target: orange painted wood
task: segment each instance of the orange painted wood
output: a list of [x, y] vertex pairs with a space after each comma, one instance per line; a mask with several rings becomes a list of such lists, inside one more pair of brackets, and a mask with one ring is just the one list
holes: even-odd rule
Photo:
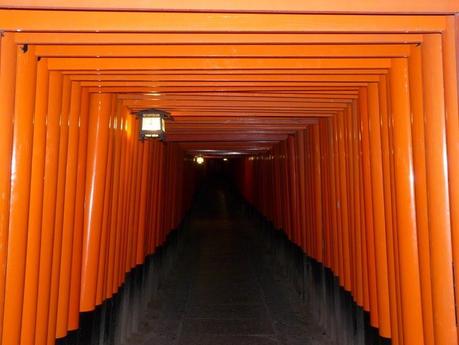
[[432, 299], [435, 341], [436, 344], [457, 344], [457, 337], [454, 288], [452, 261], [451, 231], [447, 152], [445, 94], [444, 85], [442, 51], [442, 44], [441, 35], [426, 35], [424, 44], [422, 48], [424, 97], [424, 110], [426, 154], [426, 169], [427, 195], [429, 228], [432, 294]]
[[[446, 126], [448, 160], [449, 178], [449, 191], [451, 222], [451, 232], [452, 240], [454, 265], [457, 266], [459, 259], [459, 179], [456, 173], [459, 165], [459, 141], [458, 88], [457, 81], [458, 75], [458, 63], [459, 45], [457, 44], [459, 35], [459, 20], [457, 14], [454, 19], [453, 17], [447, 19], [447, 29], [442, 37], [443, 60], [445, 96]], [[454, 273], [455, 286], [458, 286], [459, 276]], [[459, 292], [456, 288], [455, 293], [456, 302], [459, 298]], [[456, 306], [456, 319], [458, 316], [459, 310]]]
[[[216, 57], [251, 57], [255, 56], [264, 57], [324, 57], [338, 55], [344, 57], [395, 57], [406, 56], [409, 52], [410, 46], [406, 44], [397, 44], [362, 45], [350, 44], [337, 46], [324, 44], [320, 45], [301, 45], [297, 44], [293, 45], [284, 44], [280, 46], [272, 45], [252, 45], [248, 44], [240, 45], [207, 45], [201, 44], [188, 45], [186, 52], [181, 45], [111, 45], [37, 45], [36, 54], [43, 57], [138, 57]], [[293, 80], [302, 77], [298, 74]], [[353, 75], [352, 78], [359, 78], [359, 75]], [[318, 78], [327, 78], [327, 76], [322, 76]]]
[[58, 165], [55, 216], [54, 223], [54, 230], [51, 281], [48, 319], [47, 344], [51, 345], [55, 342], [56, 334], [57, 313], [59, 288], [59, 280], [61, 260], [63, 229], [64, 201], [65, 194], [66, 172], [68, 147], [69, 127], [69, 110], [71, 91], [71, 83], [68, 77], [64, 76], [62, 86], [62, 97], [59, 122], [60, 122]]
[[364, 192], [363, 196], [365, 215], [365, 221], [366, 241], [369, 285], [370, 311], [371, 321], [372, 325], [376, 327], [379, 325], [378, 298], [377, 265], [377, 258], [375, 236], [372, 200], [373, 202], [370, 160], [370, 142], [368, 122], [368, 89], [362, 89], [362, 96], [360, 102], [360, 113], [362, 145], [362, 170], [363, 188]]
[[67, 162], [65, 183], [64, 210], [62, 224], [63, 231], [62, 238], [61, 263], [60, 267], [57, 310], [57, 319], [56, 332], [55, 336], [59, 338], [67, 335], [69, 310], [71, 275], [71, 269], [73, 253], [74, 225], [75, 211], [76, 193], [78, 182], [78, 159], [79, 137], [79, 122], [81, 102], [81, 87], [76, 83], [71, 83], [71, 89], [69, 111], [69, 128]]
[[[344, 58], [340, 59], [332, 58], [266, 58], [262, 59], [244, 58], [223, 58], [219, 59], [205, 58], [193, 60], [185, 58], [125, 58], [121, 59], [101, 58], [49, 58], [49, 68], [52, 70], [95, 70], [99, 69], [120, 70], [144, 70], [150, 68], [152, 64], [161, 69], [208, 69], [217, 70], [240, 69], [279, 69], [288, 62], [289, 68], [303, 68], [316, 69], [325, 68], [357, 69], [390, 68], [390, 59], [384, 58], [375, 58], [371, 59], [359, 58]], [[2, 18], [0, 9], [0, 19]]]
[[[157, 8], [135, 0], [126, 11], [102, 11], [124, 7], [117, 0], [102, 3], [74, 2], [75, 11], [57, 10], [68, 5], [58, 1], [52, 10], [0, 9], [0, 28], [4, 33], [0, 42], [0, 166], [0, 227], [0, 325], [4, 343], [45, 344], [77, 328], [80, 311], [89, 311], [117, 291], [127, 273], [165, 241], [169, 232], [178, 225], [200, 174], [188, 158], [199, 153], [212, 160], [237, 152], [241, 160], [234, 168], [245, 197], [309, 256], [332, 269], [339, 282], [370, 315], [371, 324], [396, 345], [457, 344], [458, 333], [455, 325], [458, 275], [453, 274], [459, 260], [458, 163], [458, 8], [446, 1], [365, 4], [359, 0], [351, 1], [345, 9], [336, 2], [316, 5], [259, 3], [214, 5], [206, 1], [187, 7], [206, 11], [137, 11]], [[166, 142], [138, 142], [138, 122], [130, 112], [152, 107], [170, 111], [175, 119], [167, 124]], [[32, 3], [22, 0], [10, 6], [49, 6], [49, 0]], [[161, 9], [183, 9], [183, 5], [171, 2]], [[264, 14], [246, 11], [268, 9]], [[37, 78], [37, 86], [25, 82]]]
[[26, 265], [27, 237], [32, 155], [33, 133], [33, 123], [36, 75], [36, 60], [33, 49], [24, 52], [17, 46], [16, 90], [14, 104], [14, 128], [11, 163], [11, 186], [10, 199], [8, 245], [2, 250], [7, 250], [5, 292], [3, 324], [3, 334], [2, 339], [4, 344], [16, 344], [20, 343], [22, 307], [23, 303]]
[[117, 212], [116, 219], [116, 232], [115, 255], [115, 263], [112, 290], [115, 293], [119, 287], [119, 283], [121, 266], [123, 242], [123, 224], [125, 193], [125, 185], [127, 170], [127, 131], [128, 119], [130, 116], [124, 108], [121, 108], [121, 125], [120, 129], [121, 143], [120, 182], [119, 203], [116, 212]]
[[128, 117], [130, 117], [125, 108], [120, 108], [121, 117], [119, 131], [121, 151], [120, 154], [120, 165], [119, 190], [119, 195], [118, 204], [116, 208], [116, 226], [115, 253], [113, 273], [112, 293], [115, 293], [118, 289], [120, 281], [120, 275], [123, 243], [123, 223], [125, 195], [127, 160], [127, 131]]
[[305, 239], [304, 241], [305, 236], [304, 232], [306, 231], [307, 218], [306, 209], [306, 200], [305, 193], [306, 195], [305, 166], [305, 157], [304, 144], [305, 140], [304, 135], [304, 131], [300, 130], [297, 134], [297, 151], [298, 153], [297, 168], [299, 175], [299, 204], [300, 226], [300, 231], [299, 246], [305, 251]]
[[332, 12], [345, 13], [349, 12], [380, 13], [396, 12], [409, 13], [438, 13], [459, 12], [459, 6], [455, 3], [450, 1], [444, 0], [433, 3], [427, 0], [417, 1], [408, 1], [401, 3], [394, 0], [383, 2], [368, 3], [362, 0], [356, 0], [350, 1], [345, 5], [338, 1], [329, 1], [322, 3], [305, 4], [298, 0], [294, 0], [286, 4], [280, 4], [274, 1], [259, 2], [247, 3], [241, 0], [232, 1], [231, 3], [216, 3], [209, 1], [204, 1], [185, 4], [177, 0], [171, 1], [160, 1], [153, 3], [140, 0], [133, 1], [128, 4], [119, 0], [103, 1], [99, 0], [95, 1], [82, 0], [76, 1], [71, 4], [61, 0], [57, 1], [45, 0], [34, 1], [28, 0], [22, 0], [12, 3], [10, 1], [2, 0], [0, 4], [3, 3], [16, 8], [61, 9], [128, 10], [152, 11], [157, 10], [182, 11], [214, 11], [218, 10], [222, 11], [239, 12], [267, 11], [272, 12], [280, 11], [291, 12], [311, 12], [318, 13], [323, 12], [327, 13]]
[[42, 221], [41, 226], [39, 281], [38, 288], [37, 310], [35, 332], [35, 344], [38, 345], [46, 344], [48, 339], [48, 329], [49, 311], [51, 295], [51, 283], [53, 259], [55, 214], [55, 209], [57, 193], [58, 167], [60, 132], [60, 119], [62, 107], [62, 91], [63, 79], [61, 74], [57, 72], [52, 72], [49, 76], [48, 103], [48, 108], [46, 121], [47, 125], [46, 140], [46, 152], [44, 177]]
[[[13, 34], [7, 33], [0, 39], [0, 123], [2, 134], [0, 137], [0, 166], [4, 167], [0, 172], [0, 243], [3, 249], [8, 247], [8, 234], [10, 199], [11, 176], [12, 142], [13, 138], [13, 122], [16, 74], [16, 49]], [[3, 331], [3, 321], [5, 298], [7, 251], [4, 249], [0, 251], [0, 342], [1, 342]]]
[[384, 184], [384, 189], [385, 225], [386, 241], [387, 245], [388, 267], [389, 293], [389, 298], [391, 318], [391, 332], [393, 344], [403, 344], [401, 331], [399, 333], [399, 319], [401, 316], [399, 312], [397, 294], [398, 296], [398, 281], [396, 265], [396, 254], [394, 242], [395, 212], [393, 200], [394, 194], [393, 190], [392, 161], [392, 154], [390, 149], [391, 139], [389, 129], [390, 125], [388, 115], [388, 104], [387, 81], [382, 77], [379, 90], [379, 103], [380, 107], [379, 111], [381, 120], [381, 140]]
[[[16, 32], [14, 36], [17, 44], [61, 44], [65, 42], [69, 44], [165, 44], [244, 44], [291, 44], [295, 43], [304, 44], [337, 44], [348, 43], [361, 44], [376, 43], [380, 44], [411, 43], [417, 44], [422, 42], [422, 34], [408, 33], [381, 33], [377, 35], [364, 33], [342, 33], [335, 35], [316, 33], [230, 33], [232, 34], [212, 32], [199, 33], [195, 32], [191, 35], [186, 32], [137, 33], [118, 32], [114, 33], [93, 33], [89, 32], [84, 35], [80, 33], [70, 32]], [[162, 71], [142, 71], [149, 74], [162, 73], [169, 73]], [[101, 71], [101, 74], [110, 72]], [[252, 71], [253, 74], [260, 71]]]
[[[288, 140], [288, 164], [289, 176], [291, 184], [289, 196], [290, 196], [290, 202], [292, 206], [292, 214], [291, 212], [292, 220], [292, 238], [295, 243], [299, 244], [299, 233], [300, 229], [299, 216], [299, 208], [296, 188], [294, 186], [298, 186], [298, 173], [295, 166], [295, 142], [296, 138], [290, 135], [287, 140]], [[259, 176], [264, 180], [264, 175]], [[263, 203], [267, 198], [262, 198]], [[265, 191], [265, 187], [261, 190]], [[264, 163], [264, 160], [261, 161]]]
[[101, 233], [99, 254], [98, 261], [97, 286], [96, 293], [96, 305], [100, 305], [105, 298], [105, 293], [104, 295], [106, 280], [105, 274], [107, 266], [106, 260], [107, 258], [107, 254], [110, 220], [110, 205], [112, 201], [111, 196], [113, 180], [113, 171], [114, 173], [113, 164], [114, 157], [113, 150], [114, 132], [113, 128], [114, 122], [114, 112], [113, 110], [115, 101], [113, 97], [109, 100], [111, 101], [109, 113], [109, 127], [108, 140], [107, 159], [105, 181], [104, 180], [105, 185], [103, 199], [103, 207], [102, 216]]
[[314, 190], [315, 197], [314, 204], [315, 202], [315, 210], [316, 228], [315, 230], [317, 235], [316, 240], [317, 255], [316, 257], [318, 261], [323, 262], [323, 250], [324, 252], [323, 243], [324, 242], [323, 238], [322, 207], [322, 200], [321, 181], [322, 175], [320, 161], [320, 154], [321, 156], [320, 147], [319, 126], [317, 125], [312, 126], [313, 146], [314, 177], [315, 191]]
[[81, 276], [81, 292], [80, 311], [89, 311], [94, 309], [96, 301], [96, 295], [98, 260], [99, 256], [103, 206], [104, 186], [103, 182], [105, 178], [108, 146], [108, 141], [109, 121], [111, 102], [109, 94], [95, 94], [90, 97], [90, 103], [88, 143], [88, 157], [86, 189], [87, 205], [92, 205], [85, 210], [85, 217], [83, 237], [82, 269]]
[[312, 14], [240, 13], [205, 13], [193, 12], [185, 13], [163, 12], [117, 12], [81, 11], [64, 11], [50, 10], [45, 12], [36, 10], [25, 11], [2, 9], [0, 13], [0, 20], [5, 31], [24, 31], [111, 32], [244, 32], [252, 33], [257, 32], [302, 32], [312, 32], [329, 33], [344, 32], [348, 33], [359, 32], [369, 33], [374, 32], [380, 33], [387, 32], [391, 33], [398, 32], [406, 33], [411, 32], [417, 33], [442, 31], [445, 26], [445, 18], [441, 15], [424, 16], [384, 15], [346, 15], [330, 14], [316, 15]]
[[338, 145], [339, 159], [339, 166], [341, 173], [339, 174], [340, 180], [340, 189], [341, 193], [340, 206], [342, 218], [342, 245], [343, 251], [342, 255], [344, 262], [343, 269], [344, 287], [347, 291], [351, 291], [352, 287], [351, 278], [350, 245], [349, 240], [349, 209], [346, 179], [346, 164], [344, 136], [344, 119], [345, 113], [342, 113], [337, 116]]
[[112, 126], [114, 133], [114, 159], [113, 186], [111, 195], [110, 216], [109, 239], [107, 254], [106, 261], [107, 259], [106, 280], [104, 296], [107, 298], [111, 298], [114, 292], [115, 270], [117, 253], [117, 245], [119, 240], [118, 225], [118, 211], [121, 200], [121, 188], [122, 154], [123, 115], [122, 115], [119, 102], [116, 102], [115, 108], [113, 112], [113, 119]]
[[77, 176], [76, 178], [78, 182], [75, 193], [75, 205], [72, 258], [71, 266], [68, 319], [68, 329], [73, 330], [77, 329], [79, 325], [80, 297], [81, 279], [81, 268], [83, 237], [84, 215], [84, 200], [85, 194], [87, 145], [89, 112], [89, 94], [82, 89], [80, 103], [80, 111], [78, 120], [79, 126], [78, 158], [77, 169]]
[[[336, 204], [338, 223], [337, 233], [338, 233], [337, 239], [338, 264], [336, 271], [339, 278], [340, 285], [344, 287], [345, 281], [345, 265], [343, 245], [344, 245], [343, 236], [343, 224], [342, 199], [342, 192], [340, 180], [341, 178], [340, 174], [336, 173], [334, 177], [335, 177], [336, 194], [337, 196], [336, 200]], [[338, 145], [339, 147], [338, 130], [338, 121], [337, 117], [333, 117], [332, 130], [333, 128], [333, 145], [334, 161], [335, 171], [340, 171], [340, 161], [339, 152]]]
[[[412, 115], [413, 157], [415, 176], [415, 186], [416, 208], [420, 210], [428, 210], [427, 201], [426, 170], [425, 160], [424, 113], [422, 75], [422, 69], [421, 47], [414, 48], [409, 60], [410, 92]], [[420, 272], [421, 276], [421, 291], [425, 344], [435, 344], [434, 334], [432, 301], [430, 257], [430, 246], [428, 216], [428, 212], [417, 212], [416, 216], [419, 247]]]
[[387, 260], [387, 250], [386, 245], [384, 195], [383, 184], [382, 158], [381, 147], [381, 136], [379, 108], [379, 98], [377, 84], [371, 84], [368, 90], [368, 119], [361, 123], [368, 125], [368, 130], [370, 153], [370, 165], [372, 196], [372, 208], [373, 216], [376, 262], [376, 273], [378, 304], [378, 311], [379, 329], [380, 335], [386, 338], [390, 338], [391, 334], [390, 327], [389, 295]]
[[148, 187], [148, 163], [150, 152], [150, 147], [147, 143], [143, 143], [143, 152], [141, 166], [141, 177], [139, 182], [140, 188], [139, 210], [137, 228], [136, 256], [135, 260], [135, 264], [138, 265], [142, 264], [145, 256], [144, 245], [145, 234], [146, 208], [146, 202]]
[[352, 128], [351, 124], [354, 111], [353, 111], [352, 107], [347, 106], [344, 111], [343, 124], [344, 136], [343, 134], [344, 144], [344, 152], [346, 172], [345, 176], [346, 180], [346, 188], [348, 208], [348, 240], [349, 251], [348, 255], [350, 275], [349, 280], [351, 288], [350, 291], [355, 300], [358, 289], [357, 274], [356, 276], [357, 267], [355, 257], [356, 248], [355, 235], [355, 214], [353, 176], [353, 159], [352, 146], [350, 142], [352, 134]]
[[43, 196], [46, 148], [46, 134], [47, 128], [46, 124], [48, 101], [48, 82], [49, 77], [45, 60], [38, 62], [37, 71], [37, 79], [34, 116], [34, 125], [33, 144], [30, 199], [29, 206], [28, 229], [26, 264], [25, 281], [24, 300], [22, 313], [21, 336], [21, 344], [34, 344], [38, 293], [40, 258], [43, 203]]
[[397, 217], [397, 234], [399, 258], [401, 296], [403, 331], [403, 343], [424, 344], [420, 288], [419, 263], [416, 230], [416, 214], [414, 196], [413, 172], [411, 127], [409, 116], [410, 112], [407, 63], [405, 59], [395, 59], [393, 63], [393, 71], [391, 75], [391, 96], [392, 117], [394, 126], [393, 133], [395, 177]]

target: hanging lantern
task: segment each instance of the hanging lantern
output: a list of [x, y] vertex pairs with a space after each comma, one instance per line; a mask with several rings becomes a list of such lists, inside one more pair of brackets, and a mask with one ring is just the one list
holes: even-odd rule
[[142, 140], [156, 138], [163, 140], [165, 139], [165, 120], [171, 119], [170, 114], [164, 111], [155, 109], [145, 109], [147, 110], [142, 110], [136, 113], [140, 120], [139, 131], [139, 138]]

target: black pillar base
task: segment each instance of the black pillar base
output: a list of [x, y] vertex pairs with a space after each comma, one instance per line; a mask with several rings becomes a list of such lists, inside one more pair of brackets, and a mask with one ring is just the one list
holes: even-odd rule
[[188, 228], [188, 215], [178, 229], [171, 231], [164, 245], [158, 248], [154, 254], [147, 257], [142, 265], [136, 267], [126, 274], [125, 281], [116, 294], [90, 312], [80, 313], [80, 326], [78, 330], [69, 332], [66, 337], [56, 340], [56, 345], [118, 345], [125, 344], [130, 335], [138, 330], [139, 325], [149, 303], [156, 297], [162, 281], [172, 269], [178, 254], [182, 251], [185, 234]]
[[340, 286], [338, 279], [331, 270], [312, 258], [304, 254], [302, 249], [289, 240], [284, 231], [278, 229], [253, 207], [247, 204], [244, 214], [258, 223], [261, 230], [260, 241], [264, 242], [268, 253], [272, 256], [272, 261], [276, 262], [299, 295], [312, 311], [317, 321], [338, 344], [343, 345], [390, 345], [392, 340], [379, 336], [378, 329], [371, 326], [369, 314], [356, 304], [350, 293]]

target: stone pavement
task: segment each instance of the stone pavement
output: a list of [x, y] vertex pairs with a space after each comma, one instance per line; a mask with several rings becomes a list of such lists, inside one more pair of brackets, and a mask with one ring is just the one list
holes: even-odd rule
[[240, 215], [240, 205], [230, 191], [217, 184], [202, 192], [193, 214], [184, 252], [180, 256], [172, 273], [163, 281], [156, 297], [148, 307], [148, 311], [141, 325], [139, 333], [129, 339], [128, 344], [149, 345], [313, 345], [319, 344], [332, 345], [325, 331], [316, 324], [301, 300], [280, 270], [257, 242], [256, 231], [252, 223]]

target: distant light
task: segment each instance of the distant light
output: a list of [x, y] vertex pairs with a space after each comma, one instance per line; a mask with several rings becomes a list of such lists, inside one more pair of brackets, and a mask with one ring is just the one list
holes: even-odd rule
[[196, 163], [200, 165], [202, 165], [204, 162], [204, 158], [201, 156], [199, 156], [195, 158]]
[[161, 96], [161, 93], [158, 93], [155, 92], [151, 93], [147, 93], [143, 95], [152, 96]]
[[228, 161], [228, 158], [223, 158], [223, 161], [226, 161], [224, 162]]

